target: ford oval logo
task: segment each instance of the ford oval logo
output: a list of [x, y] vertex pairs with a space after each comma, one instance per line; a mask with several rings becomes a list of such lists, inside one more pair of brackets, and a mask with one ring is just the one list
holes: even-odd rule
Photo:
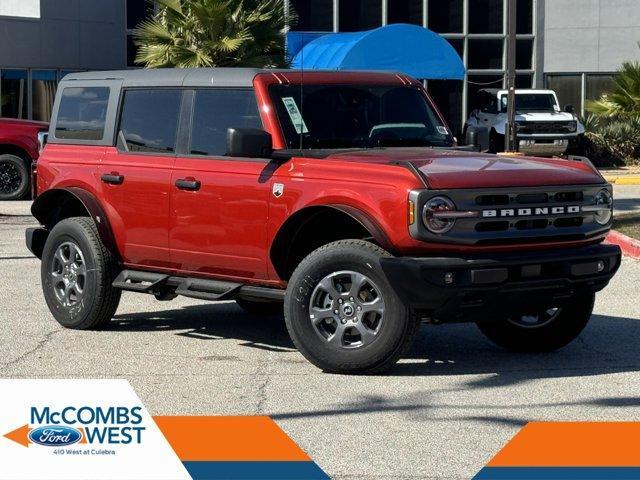
[[74, 428], [62, 426], [43, 426], [31, 430], [29, 434], [29, 439], [34, 443], [45, 446], [66, 446], [76, 443], [81, 440], [82, 436], [81, 432]]

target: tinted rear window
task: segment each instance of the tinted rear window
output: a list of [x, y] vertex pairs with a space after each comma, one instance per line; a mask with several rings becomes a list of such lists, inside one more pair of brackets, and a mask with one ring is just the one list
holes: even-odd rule
[[89, 140], [101, 140], [104, 135], [105, 121], [109, 96], [109, 87], [71, 87], [63, 89], [56, 124], [55, 137], [62, 139]]
[[182, 94], [180, 90], [157, 89], [153, 90], [130, 90], [125, 92], [122, 109], [118, 139], [118, 148], [136, 152], [171, 153], [175, 152], [176, 135]]
[[228, 128], [263, 128], [253, 90], [229, 89], [221, 89], [217, 90], [196, 90], [190, 151], [192, 155], [206, 155], [221, 156], [226, 154], [226, 136]]

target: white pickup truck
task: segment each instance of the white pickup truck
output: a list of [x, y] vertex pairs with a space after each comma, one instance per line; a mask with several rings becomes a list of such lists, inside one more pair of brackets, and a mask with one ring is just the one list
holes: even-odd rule
[[[578, 120], [571, 105], [567, 105], [564, 111], [561, 111], [555, 92], [551, 90], [523, 89], [516, 91], [516, 122], [518, 151], [528, 155], [541, 156], [557, 156], [565, 153], [570, 144], [575, 145], [584, 133], [584, 127]], [[477, 108], [473, 110], [464, 127], [464, 137], [468, 140], [471, 132], [486, 128], [489, 132], [488, 145], [483, 145], [483, 149], [493, 153], [503, 151], [505, 146], [505, 125], [507, 121], [507, 90], [491, 89], [481, 89], [477, 95]]]

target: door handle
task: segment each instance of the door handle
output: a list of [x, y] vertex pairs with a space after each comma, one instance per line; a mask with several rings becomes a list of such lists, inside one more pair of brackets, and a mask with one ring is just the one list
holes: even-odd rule
[[117, 172], [113, 172], [109, 174], [103, 174], [101, 177], [102, 182], [109, 184], [118, 185], [122, 184], [124, 180], [124, 176], [117, 173]]
[[187, 190], [196, 191], [200, 189], [201, 183], [200, 181], [193, 179], [178, 179], [175, 183], [176, 187], [182, 190]]

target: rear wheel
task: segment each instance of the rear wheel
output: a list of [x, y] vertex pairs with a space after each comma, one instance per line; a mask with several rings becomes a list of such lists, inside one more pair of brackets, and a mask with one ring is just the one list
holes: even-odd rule
[[30, 173], [26, 161], [17, 156], [8, 154], [0, 155], [0, 200], [16, 200], [25, 197], [29, 191], [30, 183]]
[[565, 346], [575, 339], [585, 327], [589, 320], [593, 309], [595, 294], [577, 294], [567, 303], [561, 306], [548, 305], [541, 308], [536, 311], [528, 312], [478, 323], [478, 327], [491, 341], [504, 348], [515, 351], [524, 352], [546, 352], [556, 350]]
[[338, 373], [377, 373], [390, 367], [408, 350], [418, 330], [419, 322], [413, 318], [392, 289], [380, 267], [379, 258], [390, 255], [377, 246], [363, 240], [343, 240], [328, 244], [314, 251], [301, 262], [290, 279], [285, 298], [285, 318], [288, 330], [295, 345], [308, 360], [323, 370]]
[[112, 286], [118, 267], [117, 262], [101, 242], [94, 222], [88, 217], [76, 217], [63, 220], [54, 226], [44, 246], [41, 267], [41, 276], [43, 292], [49, 308], [56, 320], [65, 327], [75, 329], [95, 329], [103, 326], [109, 322], [115, 313], [120, 300], [121, 291]]

